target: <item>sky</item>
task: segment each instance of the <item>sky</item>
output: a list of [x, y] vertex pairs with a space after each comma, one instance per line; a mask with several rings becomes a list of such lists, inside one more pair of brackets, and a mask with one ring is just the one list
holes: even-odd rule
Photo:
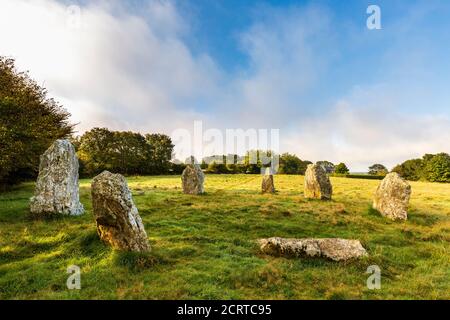
[[[382, 163], [389, 168], [408, 159], [420, 157], [426, 153], [450, 152], [450, 1], [442, 0], [303, 1], [203, 0], [64, 1], [52, 0], [0, 0], [0, 55], [16, 58], [17, 68], [25, 70], [71, 113], [78, 135], [94, 127], [107, 127], [114, 130], [171, 133], [178, 129], [193, 130], [194, 121], [202, 121], [204, 128], [229, 129], [279, 129], [280, 152], [289, 152], [311, 161], [328, 160], [336, 163], [345, 162], [353, 172], [364, 172], [371, 164]], [[366, 11], [370, 4], [379, 5], [381, 12], [381, 30], [368, 30], [366, 21], [370, 15]]]

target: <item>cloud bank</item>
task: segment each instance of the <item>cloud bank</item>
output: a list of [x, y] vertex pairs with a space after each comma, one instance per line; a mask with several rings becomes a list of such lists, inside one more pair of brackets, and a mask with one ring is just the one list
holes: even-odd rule
[[[16, 58], [18, 67], [26, 70], [69, 110], [80, 134], [95, 126], [105, 126], [112, 129], [170, 133], [177, 128], [192, 129], [193, 120], [203, 120], [205, 127], [226, 128], [280, 128], [281, 150], [297, 153], [301, 158], [315, 161], [325, 159], [337, 162], [344, 161], [355, 171], [362, 171], [375, 161], [391, 166], [404, 160], [432, 152], [449, 151], [450, 131], [449, 112], [408, 112], [407, 82], [400, 87], [395, 81], [407, 65], [374, 83], [351, 86], [349, 90], [332, 94], [324, 100], [321, 95], [335, 88], [323, 85], [342, 55], [341, 43], [334, 24], [335, 17], [327, 8], [315, 6], [292, 7], [287, 9], [260, 6], [250, 26], [239, 33], [236, 43], [249, 62], [246, 66], [232, 72], [224, 69], [209, 53], [191, 49], [188, 39], [195, 37], [195, 29], [191, 28], [193, 18], [182, 15], [175, 1], [148, 1], [136, 12], [118, 1], [106, 2], [101, 1], [83, 5], [80, 11], [56, 0], [0, 0], [0, 54]], [[405, 53], [393, 50], [388, 51], [388, 61], [407, 61]]]

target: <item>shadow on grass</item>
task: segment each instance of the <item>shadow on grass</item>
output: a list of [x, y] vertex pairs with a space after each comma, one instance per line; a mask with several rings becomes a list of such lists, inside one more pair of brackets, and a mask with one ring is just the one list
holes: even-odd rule
[[118, 251], [114, 251], [113, 256], [113, 262], [116, 266], [125, 267], [134, 272], [140, 272], [158, 265], [166, 265], [170, 263], [166, 258], [164, 258], [158, 253], [153, 251], [149, 252], [138, 252]]

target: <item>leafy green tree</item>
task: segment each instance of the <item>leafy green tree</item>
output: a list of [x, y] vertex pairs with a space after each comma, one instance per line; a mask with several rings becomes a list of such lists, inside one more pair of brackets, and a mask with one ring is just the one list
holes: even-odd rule
[[150, 159], [150, 171], [154, 174], [161, 174], [168, 173], [171, 165], [170, 161], [171, 161], [174, 146], [170, 137], [164, 134], [146, 134], [145, 138], [148, 144], [151, 146], [152, 152]]
[[69, 137], [73, 131], [73, 126], [69, 122], [70, 114], [62, 108], [60, 104], [48, 96], [47, 90], [43, 88], [30, 78], [28, 72], [20, 72], [16, 70], [14, 60], [0, 56], [0, 189], [37, 175], [40, 155], [57, 139]]
[[412, 159], [404, 162], [394, 167], [392, 171], [397, 173], [402, 177], [408, 180], [415, 181], [417, 181], [424, 177], [423, 174], [424, 165], [424, 161], [421, 159]]
[[427, 157], [427, 160], [424, 169], [425, 177], [428, 181], [435, 182], [450, 182], [450, 155], [446, 153], [439, 153], [430, 158]]
[[348, 174], [349, 172], [349, 170], [345, 163], [338, 163], [340, 164], [336, 165], [335, 169], [335, 173], [340, 174]]
[[303, 161], [295, 155], [287, 153], [285, 153], [280, 156], [280, 164], [279, 173], [284, 174], [297, 174], [304, 175], [306, 171], [307, 165], [312, 163], [309, 161]]
[[149, 163], [151, 163], [153, 158], [153, 154], [151, 146], [147, 142], [144, 136], [139, 133], [129, 132], [131, 131], [121, 132], [115, 131], [117, 132], [113, 132], [112, 157], [110, 160], [114, 171], [128, 175], [129, 174], [145, 174], [150, 172]]
[[150, 165], [153, 155], [151, 145], [147, 143], [145, 137], [138, 133], [128, 132], [111, 131], [106, 128], [94, 128], [83, 135], [80, 139], [78, 151], [78, 156], [84, 170], [82, 175], [92, 176], [97, 174], [104, 170], [108, 170], [119, 173], [126, 174], [145, 174], [150, 172]]
[[85, 133], [80, 137], [78, 150], [77, 154], [80, 162], [84, 169], [82, 174], [86, 176], [92, 176], [98, 174], [104, 170], [108, 170], [112, 171], [114, 167], [112, 160], [113, 156], [114, 133], [106, 128], [93, 128], [93, 129]]
[[380, 164], [375, 164], [369, 167], [369, 172], [367, 172], [371, 175], [379, 175], [383, 176], [387, 174], [388, 172], [388, 170], [384, 165]]

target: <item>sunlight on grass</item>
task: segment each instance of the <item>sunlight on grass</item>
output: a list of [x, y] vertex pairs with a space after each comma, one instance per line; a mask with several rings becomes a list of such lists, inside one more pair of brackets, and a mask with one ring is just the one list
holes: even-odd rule
[[[142, 254], [116, 252], [105, 246], [98, 238], [91, 210], [90, 180], [80, 180], [80, 196], [87, 213], [80, 217], [69, 217], [45, 221], [31, 220], [28, 214], [28, 200], [33, 191], [33, 184], [27, 183], [7, 193], [0, 194], [0, 299], [7, 299], [297, 299], [450, 299], [450, 185], [419, 182], [413, 182], [408, 222], [391, 222], [370, 209], [373, 194], [379, 181], [331, 177], [334, 188], [333, 201], [326, 202], [303, 199], [303, 176], [275, 176], [275, 185], [278, 192], [273, 195], [260, 194], [261, 177], [257, 175], [207, 175], [205, 183], [206, 194], [201, 196], [182, 195], [180, 176], [131, 177], [127, 179], [146, 229], [152, 248], [152, 253]], [[292, 237], [336, 237], [360, 239], [371, 256], [359, 261], [337, 263], [320, 259], [295, 259], [277, 258], [261, 255], [255, 242], [258, 238], [271, 236]], [[382, 270], [382, 290], [371, 291], [366, 288], [367, 266], [377, 264]], [[66, 289], [67, 267], [73, 264], [81, 267], [82, 290], [74, 292]]]

